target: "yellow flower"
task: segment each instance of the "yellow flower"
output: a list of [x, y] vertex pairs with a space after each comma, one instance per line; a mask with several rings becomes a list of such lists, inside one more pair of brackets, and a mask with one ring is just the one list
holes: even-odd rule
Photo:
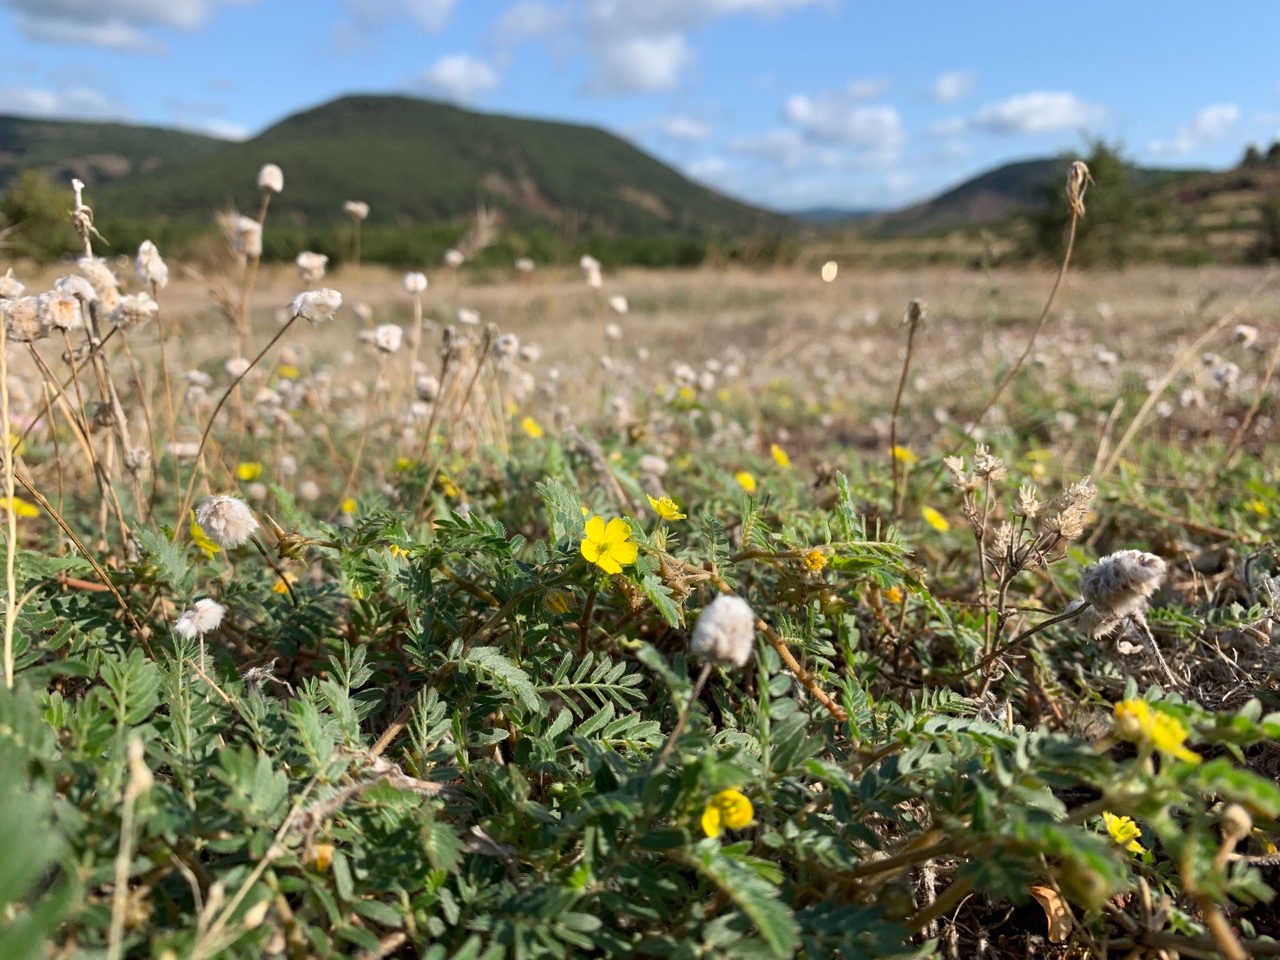
[[897, 604], [901, 602], [903, 598], [903, 592], [901, 588], [896, 585], [884, 592], [884, 596], [891, 604]]
[[352, 497], [348, 497], [343, 499], [340, 505], [341, 512], [350, 514], [354, 514], [357, 510], [358, 505], [356, 499]]
[[686, 386], [681, 386], [678, 391], [678, 396], [682, 401], [691, 402], [696, 398], [696, 394], [692, 387]]
[[24, 455], [26, 448], [25, 443], [21, 435], [10, 431], [8, 435], [9, 442], [14, 455], [19, 456]]
[[299, 378], [301, 373], [298, 367], [286, 364], [283, 364], [277, 367], [277, 372], [280, 377], [290, 380], [295, 380]]
[[298, 578], [296, 573], [290, 571], [286, 571], [283, 578], [278, 578], [272, 588], [273, 592], [283, 595], [288, 593], [288, 584], [296, 582]]
[[1267, 505], [1260, 499], [1255, 498], [1245, 502], [1244, 507], [1246, 510], [1259, 516], [1267, 516], [1269, 512]]
[[937, 531], [944, 533], [948, 531], [950, 527], [950, 523], [939, 511], [932, 507], [927, 506], [922, 506], [921, 513], [923, 518], [927, 524]]
[[757, 481], [753, 474], [747, 471], [740, 471], [735, 474], [735, 479], [742, 489], [748, 493], [754, 493], [757, 488]]
[[909, 465], [918, 462], [918, 457], [913, 451], [906, 447], [901, 445], [894, 445], [892, 451], [894, 458], [900, 462]]
[[39, 508], [34, 504], [15, 496], [12, 498], [0, 498], [0, 509], [11, 510], [16, 517], [23, 518], [31, 518], [39, 515]]
[[263, 470], [263, 466], [261, 462], [240, 462], [236, 468], [236, 475], [239, 480], [247, 482], [257, 480], [261, 475]]
[[660, 518], [667, 521], [675, 521], [685, 519], [686, 515], [680, 511], [676, 503], [669, 497], [654, 498], [653, 496], [648, 496], [648, 500], [651, 507]]
[[416, 461], [407, 457], [400, 457], [395, 461], [394, 468], [395, 472], [406, 472], [412, 469], [415, 465]]
[[525, 434], [531, 439], [537, 440], [544, 436], [544, 430], [534, 417], [530, 416], [525, 416], [522, 421], [521, 426]]
[[805, 554], [803, 559], [806, 567], [809, 571], [816, 573], [824, 569], [827, 563], [827, 558], [820, 548], [814, 547]]
[[1114, 704], [1115, 733], [1122, 739], [1132, 741], [1156, 750], [1173, 758], [1199, 764], [1201, 757], [1184, 745], [1189, 733], [1175, 716], [1154, 710], [1145, 700], [1131, 699]]
[[392, 556], [400, 558], [409, 556], [407, 549], [397, 544], [390, 544], [388, 547], [388, 551]]
[[309, 859], [311, 864], [317, 871], [324, 872], [329, 870], [335, 850], [334, 845], [330, 843], [317, 843], [312, 846]]
[[784, 469], [791, 469], [791, 461], [788, 455], [778, 444], [775, 443], [770, 446], [770, 452], [773, 459], [778, 466]]
[[727, 789], [719, 792], [711, 798], [704, 810], [701, 819], [702, 828], [708, 837], [717, 837], [726, 829], [740, 829], [751, 824], [754, 818], [754, 811], [751, 801], [736, 789]]
[[194, 510], [191, 510], [189, 531], [194, 544], [207, 558], [211, 558], [219, 552], [221, 548], [209, 538], [200, 525], [196, 522]]
[[1102, 815], [1107, 832], [1113, 841], [1124, 847], [1126, 851], [1139, 854], [1144, 853], [1146, 849], [1137, 841], [1141, 836], [1141, 830], [1129, 816], [1117, 816], [1109, 812], [1104, 811]]
[[580, 544], [581, 555], [589, 562], [598, 566], [607, 573], [616, 574], [621, 572], [622, 566], [634, 563], [638, 555], [638, 546], [630, 540], [630, 528], [625, 520], [618, 518], [611, 519], [607, 525], [601, 516], [592, 516], [585, 525], [585, 535]]

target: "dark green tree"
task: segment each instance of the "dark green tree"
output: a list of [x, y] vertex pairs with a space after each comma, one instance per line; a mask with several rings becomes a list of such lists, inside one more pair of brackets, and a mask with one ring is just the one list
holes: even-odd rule
[[1077, 227], [1073, 261], [1080, 265], [1098, 264], [1121, 265], [1132, 259], [1134, 240], [1139, 226], [1150, 212], [1149, 205], [1143, 202], [1135, 186], [1134, 168], [1122, 155], [1120, 146], [1094, 140], [1086, 156], [1068, 155], [1063, 165], [1064, 174], [1060, 181], [1045, 188], [1045, 205], [1042, 211], [1032, 215], [1032, 254], [1060, 260], [1065, 250], [1070, 213], [1066, 192], [1065, 170], [1070, 162], [1082, 158], [1088, 165], [1093, 182], [1088, 188], [1085, 200], [1087, 212]]
[[28, 170], [20, 174], [0, 200], [0, 218], [9, 230], [6, 241], [13, 253], [20, 257], [28, 257], [41, 262], [50, 262], [76, 249], [75, 238], [70, 225], [69, 216], [72, 200], [70, 191], [55, 186], [42, 171]]

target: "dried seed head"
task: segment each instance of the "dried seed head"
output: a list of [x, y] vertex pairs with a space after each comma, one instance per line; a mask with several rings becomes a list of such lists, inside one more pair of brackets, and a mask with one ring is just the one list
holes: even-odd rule
[[1032, 484], [1022, 484], [1018, 490], [1016, 505], [1014, 509], [1014, 513], [1029, 520], [1035, 520], [1044, 504], [1036, 499], [1036, 487]]
[[522, 273], [531, 273], [535, 268], [535, 263], [531, 258], [525, 257], [520, 257], [515, 260], [514, 265], [516, 270]]
[[9, 340], [21, 342], [30, 342], [48, 336], [48, 327], [43, 320], [39, 297], [25, 296], [14, 299], [0, 300], [0, 315], [5, 326], [6, 335]]
[[368, 217], [370, 210], [368, 203], [360, 201], [349, 200], [344, 203], [344, 212], [355, 220], [362, 221]]
[[244, 376], [249, 370], [252, 362], [247, 358], [237, 356], [228, 359], [224, 365], [225, 372], [234, 380]]
[[284, 183], [283, 173], [280, 167], [272, 162], [262, 165], [258, 174], [257, 183], [259, 189], [265, 192], [278, 193], [282, 192]]
[[194, 639], [215, 631], [220, 625], [226, 609], [213, 599], [204, 598], [196, 601], [192, 608], [184, 612], [174, 624], [174, 632], [185, 639]]
[[39, 300], [42, 322], [50, 327], [65, 330], [80, 329], [83, 325], [83, 317], [80, 301], [70, 294], [55, 289], [40, 295]]
[[300, 317], [307, 320], [315, 327], [331, 318], [343, 302], [339, 292], [330, 288], [319, 288], [321, 289], [300, 293], [290, 304], [290, 317]]
[[415, 295], [423, 293], [428, 287], [428, 280], [424, 273], [418, 272], [407, 272], [403, 278], [403, 285], [406, 292]]
[[257, 529], [258, 523], [250, 508], [241, 500], [233, 496], [217, 495], [208, 498], [196, 510], [197, 523], [215, 543], [226, 548], [235, 548], [247, 542]]
[[737, 596], [721, 594], [705, 607], [699, 616], [690, 641], [690, 650], [695, 656], [724, 665], [741, 668], [749, 661], [754, 649], [755, 614], [745, 600]]
[[157, 248], [151, 240], [145, 240], [140, 244], [135, 261], [135, 274], [140, 283], [152, 285], [158, 289], [166, 288], [169, 278], [169, 272], [168, 267], [161, 257]]
[[429, 403], [435, 401], [439, 394], [440, 386], [439, 380], [436, 377], [427, 375], [419, 375], [415, 381], [415, 389], [418, 396], [421, 400]]
[[1251, 348], [1256, 344], [1259, 334], [1257, 327], [1251, 325], [1241, 324], [1237, 324], [1233, 331], [1233, 339], [1246, 349]]
[[1123, 550], [1109, 555], [1083, 571], [1081, 579], [1082, 598], [1092, 604], [1084, 620], [1092, 636], [1100, 636], [1108, 632], [1124, 618], [1143, 614], [1148, 600], [1160, 586], [1166, 571], [1165, 561], [1156, 555], [1135, 550]]
[[235, 252], [251, 258], [261, 257], [263, 251], [262, 238], [262, 224], [249, 217], [241, 215], [234, 222], [232, 245]]
[[480, 321], [480, 314], [476, 310], [465, 307], [459, 307], [457, 311], [457, 318], [459, 322], [468, 325], [478, 325]]
[[323, 254], [303, 250], [296, 255], [295, 262], [301, 279], [307, 283], [317, 283], [324, 277], [328, 256]]
[[915, 327], [925, 319], [926, 311], [923, 301], [919, 299], [913, 299], [910, 302], [903, 321], [907, 325], [911, 327]]
[[1054, 502], [1050, 508], [1053, 512], [1044, 514], [1043, 526], [1046, 531], [1069, 541], [1076, 540], [1082, 535], [1093, 500], [1097, 492], [1089, 477], [1085, 478], [1069, 486]]
[[944, 465], [947, 469], [952, 486], [960, 490], [968, 490], [973, 488], [973, 477], [966, 472], [963, 457], [949, 456], [944, 458]]
[[82, 257], [77, 261], [77, 265], [82, 274], [92, 287], [100, 310], [104, 313], [110, 313], [117, 305], [119, 298], [117, 277], [102, 259], [89, 257]]
[[463, 253], [455, 248], [451, 248], [446, 250], [443, 256], [443, 262], [448, 266], [455, 269], [461, 266], [465, 262], [466, 258]]
[[1004, 478], [1007, 472], [1004, 462], [998, 457], [992, 454], [986, 444], [978, 444], [975, 451], [974, 460], [974, 474], [978, 477], [986, 478], [993, 482], [998, 482]]
[[626, 297], [622, 295], [615, 295], [610, 297], [608, 302], [611, 309], [616, 313], [623, 316], [629, 312], [629, 303]]
[[399, 351], [403, 342], [403, 330], [398, 324], [381, 324], [373, 330], [373, 343], [378, 350], [389, 354]]
[[75, 275], [68, 275], [59, 278], [54, 284], [54, 290], [74, 297], [82, 303], [94, 302], [98, 297], [92, 285], [83, 277]]
[[1076, 160], [1071, 166], [1068, 172], [1066, 190], [1070, 209], [1074, 217], [1080, 218], [1085, 215], [1084, 197], [1088, 185], [1093, 183], [1088, 166], [1082, 161]]
[[519, 339], [517, 335], [513, 333], [508, 333], [497, 337], [494, 343], [494, 352], [497, 357], [502, 358], [509, 358], [514, 356], [519, 350]]
[[133, 329], [156, 317], [159, 307], [158, 303], [146, 292], [120, 298], [116, 307], [109, 315], [108, 319], [115, 325], [125, 330]]
[[3, 276], [0, 276], [0, 299], [15, 299], [21, 296], [25, 290], [25, 285], [13, 276], [12, 268], [9, 268]]

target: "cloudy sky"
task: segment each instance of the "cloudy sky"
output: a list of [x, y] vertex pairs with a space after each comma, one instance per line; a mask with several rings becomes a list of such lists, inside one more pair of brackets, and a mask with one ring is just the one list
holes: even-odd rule
[[1280, 139], [1280, 3], [1220, 4], [1079, 1], [1069, 4], [868, 0], [0, 0], [0, 113], [122, 120], [187, 127], [232, 139], [250, 136], [288, 114], [349, 92], [397, 92], [450, 100], [474, 109], [597, 124], [626, 137], [697, 179], [744, 199], [783, 210], [814, 206], [891, 207], [922, 199], [1000, 162], [1050, 155], [1083, 146], [1086, 136], [1104, 136], [1143, 164], [1222, 167], [1234, 163], [1247, 143]]

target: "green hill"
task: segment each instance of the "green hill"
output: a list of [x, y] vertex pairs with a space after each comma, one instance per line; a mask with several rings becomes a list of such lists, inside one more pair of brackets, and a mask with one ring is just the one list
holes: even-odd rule
[[75, 176], [92, 187], [125, 178], [141, 178], [160, 174], [174, 165], [225, 147], [224, 141], [192, 133], [164, 128], [99, 122], [47, 120], [0, 115], [0, 192], [4, 192], [20, 172], [29, 169], [43, 170], [54, 182], [65, 183]]
[[214, 210], [234, 204], [244, 211], [257, 208], [256, 172], [264, 162], [278, 163], [285, 173], [285, 190], [273, 204], [273, 220], [308, 229], [345, 222], [344, 200], [362, 200], [371, 206], [369, 225], [421, 226], [472, 218], [478, 205], [502, 212], [511, 227], [548, 226], [565, 238], [590, 235], [737, 234], [784, 226], [785, 219], [704, 189], [615, 135], [590, 127], [477, 113], [425, 100], [393, 96], [349, 96], [289, 117], [246, 142], [222, 144], [146, 175], [116, 180], [98, 194], [100, 204], [117, 214], [207, 221]]

